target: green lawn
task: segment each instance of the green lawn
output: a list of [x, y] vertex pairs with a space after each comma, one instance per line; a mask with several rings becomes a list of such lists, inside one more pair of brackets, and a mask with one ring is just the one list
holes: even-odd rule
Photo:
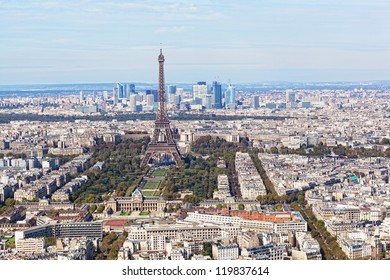
[[143, 190], [142, 192], [144, 196], [154, 196], [154, 195], [156, 191], [157, 190]]
[[6, 245], [10, 247], [15, 248], [15, 236], [13, 236], [13, 237], [9, 239], [6, 241]]
[[139, 215], [142, 216], [146, 216], [150, 214], [150, 212], [148, 211], [142, 211], [142, 213], [141, 211]]
[[160, 182], [154, 182], [148, 181], [143, 187], [142, 189], [145, 190], [151, 190], [158, 189], [160, 184]]
[[153, 171], [152, 176], [160, 177], [165, 176], [166, 172], [166, 170], [164, 169], [157, 169]]

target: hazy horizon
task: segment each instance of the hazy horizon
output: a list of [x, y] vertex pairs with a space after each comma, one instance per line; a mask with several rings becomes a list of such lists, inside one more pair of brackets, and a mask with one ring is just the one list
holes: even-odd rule
[[[243, 85], [249, 85], [272, 84], [278, 85], [283, 84], [364, 84], [381, 83], [381, 82], [390, 84], [390, 79], [386, 80], [346, 80], [324, 81], [289, 81], [285, 80], [263, 81], [258, 81], [242, 82], [238, 81], [234, 83], [232, 82], [224, 82], [216, 79], [214, 79], [222, 84]], [[135, 81], [106, 81], [102, 82], [87, 82], [65, 83], [36, 83], [4, 84], [0, 84], [0, 87], [9, 87], [16, 86], [14, 87], [29, 86], [56, 86], [79, 85], [106, 85], [110, 84], [114, 85], [118, 83], [125, 84], [135, 84], [154, 85], [158, 85], [157, 81], [153, 82]], [[180, 82], [182, 81], [171, 82], [173, 81], [166, 81], [165, 85], [195, 85], [196, 83], [205, 80], [196, 80], [191, 82], [186, 81]], [[209, 86], [215, 80], [205, 81]]]

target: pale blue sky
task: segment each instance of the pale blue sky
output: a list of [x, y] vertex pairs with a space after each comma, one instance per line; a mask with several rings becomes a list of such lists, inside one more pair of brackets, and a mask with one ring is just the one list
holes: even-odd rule
[[162, 43], [166, 59], [166, 82], [195, 82], [201, 80], [210, 81], [217, 79], [222, 82], [303, 81], [348, 81], [390, 79], [390, 0], [243, 0], [239, 1], [219, 0], [160, 1], [156, 0], [133, 1], [105, 0], [30, 1], [20, 0], [16, 1], [0, 0], [0, 84], [64, 83], [113, 82], [120, 81], [157, 82], [157, 58], [160, 41]]

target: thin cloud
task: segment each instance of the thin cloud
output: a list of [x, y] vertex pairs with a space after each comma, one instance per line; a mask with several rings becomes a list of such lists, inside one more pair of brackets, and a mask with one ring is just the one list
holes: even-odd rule
[[[357, 0], [353, 1], [325, 0], [308, 1], [304, 0], [250, 0], [246, 1], [206, 0], [179, 1], [171, 0], [74, 0], [64, 1], [34, 0], [14, 1], [0, 0], [0, 25], [6, 28], [0, 28], [0, 58], [2, 69], [16, 69], [11, 71], [3, 70], [0, 76], [2, 80], [33, 79], [33, 75], [26, 74], [29, 68], [31, 73], [45, 65], [55, 65], [56, 69], [41, 68], [40, 72], [54, 79], [79, 79], [78, 72], [81, 66], [93, 67], [102, 71], [91, 70], [90, 77], [100, 76], [105, 79], [107, 74], [114, 78], [118, 75], [132, 76], [145, 80], [154, 71], [160, 42], [164, 43], [163, 47], [167, 60], [167, 67], [173, 67], [173, 76], [182, 77], [181, 72], [195, 79], [198, 75], [228, 72], [232, 79], [238, 80], [259, 71], [285, 69], [332, 69], [336, 71], [346, 66], [351, 69], [367, 69], [380, 78], [390, 70], [390, 37], [385, 26], [390, 26], [390, 2], [382, 0]], [[281, 72], [281, 79], [287, 79], [297, 71]], [[62, 69], [74, 69], [65, 75], [57, 74]], [[125, 67], [129, 67], [130, 71], [121, 71]], [[311, 75], [320, 75], [319, 70]]]
[[184, 26], [163, 26], [165, 27], [161, 27], [156, 30], [157, 33], [180, 33], [188, 31], [191, 28]]
[[28, 65], [12, 65], [6, 66], [2, 65], [1, 67], [0, 65], [0, 69], [18, 69], [16, 70], [25, 69], [52, 69], [54, 68], [53, 66], [41, 65], [43, 66], [35, 65], [34, 66]]

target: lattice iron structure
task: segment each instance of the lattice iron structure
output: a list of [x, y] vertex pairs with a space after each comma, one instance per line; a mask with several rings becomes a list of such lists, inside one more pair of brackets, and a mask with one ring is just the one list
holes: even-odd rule
[[181, 157], [179, 151], [175, 142], [173, 138], [171, 130], [165, 103], [165, 91], [164, 68], [164, 63], [165, 59], [162, 53], [162, 49], [160, 49], [160, 53], [158, 57], [159, 67], [159, 84], [158, 97], [159, 107], [157, 112], [154, 130], [151, 141], [149, 144], [144, 157], [142, 161], [141, 166], [143, 166], [149, 163], [153, 156], [158, 155], [162, 156], [167, 154], [172, 156], [173, 160], [176, 164], [179, 164]]

